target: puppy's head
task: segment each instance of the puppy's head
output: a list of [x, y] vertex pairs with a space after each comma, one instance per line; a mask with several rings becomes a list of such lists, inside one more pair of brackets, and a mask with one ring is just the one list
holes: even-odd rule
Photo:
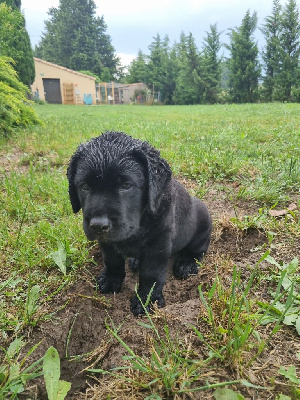
[[71, 158], [67, 173], [69, 184], [69, 192], [72, 208], [75, 213], [83, 208], [83, 222], [85, 233], [90, 240], [115, 241], [122, 241], [138, 234], [143, 213], [147, 212], [155, 215], [159, 209], [165, 186], [171, 177], [171, 171], [166, 161], [159, 157], [159, 153], [146, 142], [142, 142], [122, 133], [114, 132], [106, 132], [105, 134], [93, 139], [87, 143], [79, 146], [75, 154]]

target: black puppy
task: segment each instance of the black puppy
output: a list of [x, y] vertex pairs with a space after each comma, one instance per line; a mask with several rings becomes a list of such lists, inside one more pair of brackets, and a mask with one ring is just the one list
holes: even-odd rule
[[[154, 289], [151, 296], [151, 303], [157, 302], [158, 307], [163, 307], [165, 303], [162, 291], [165, 283], [168, 260], [173, 256], [177, 256], [173, 269], [175, 277], [183, 279], [198, 271], [196, 262], [202, 259], [209, 245], [212, 227], [210, 215], [205, 205], [199, 199], [190, 196], [182, 185], [172, 177], [171, 169], [165, 160], [161, 158], [159, 152], [148, 144], [119, 132], [107, 132], [85, 144], [80, 145], [70, 161], [67, 173], [69, 184], [69, 194], [74, 214], [83, 209], [83, 227], [88, 240], [98, 240], [103, 254], [105, 268], [97, 280], [101, 293], [119, 292], [125, 276], [125, 258], [130, 257], [131, 266], [139, 270], [139, 281], [138, 294], [144, 303], [153, 285]], [[144, 314], [144, 311], [136, 295], [131, 298], [131, 309], [134, 315]]]

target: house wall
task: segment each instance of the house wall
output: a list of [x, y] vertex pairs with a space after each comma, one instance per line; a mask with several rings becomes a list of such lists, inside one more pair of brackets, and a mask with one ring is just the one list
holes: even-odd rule
[[[36, 58], [34, 58], [35, 64], [36, 75], [34, 83], [31, 86], [33, 96], [38, 88], [39, 94], [39, 98], [44, 101], [45, 98], [43, 79], [60, 79], [60, 87], [62, 102], [64, 104], [83, 104], [83, 100], [84, 94], [91, 94], [92, 96], [93, 104], [96, 104], [96, 99], [95, 78], [71, 70]], [[66, 87], [70, 88], [71, 83], [74, 87], [74, 91], [73, 102], [72, 99], [72, 95], [70, 98], [70, 89], [66, 92]], [[76, 91], [80, 92], [76, 98]]]

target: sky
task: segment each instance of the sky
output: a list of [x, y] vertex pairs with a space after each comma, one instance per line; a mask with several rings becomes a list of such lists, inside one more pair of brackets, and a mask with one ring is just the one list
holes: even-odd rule
[[[256, 11], [258, 16], [258, 26], [262, 25], [266, 16], [271, 15], [273, 0], [150, 0], [146, 1], [140, 0], [94, 0], [97, 7], [97, 15], [103, 16], [107, 27], [107, 32], [111, 38], [111, 42], [120, 58], [123, 65], [128, 65], [137, 55], [139, 49], [148, 54], [148, 47], [158, 32], [162, 38], [168, 34], [171, 44], [179, 41], [181, 32], [187, 34], [192, 33], [198, 47], [201, 48], [205, 36], [211, 24], [217, 23], [218, 31], [222, 32], [221, 40], [228, 43], [228, 29], [238, 27], [249, 8], [251, 12]], [[60, 0], [22, 0], [22, 10], [25, 15], [27, 30], [30, 36], [33, 48], [39, 42], [41, 35], [44, 30], [44, 21], [48, 19], [47, 11], [51, 7], [58, 7]], [[260, 50], [263, 46], [263, 38], [258, 29], [256, 35]], [[286, 0], [281, 0], [281, 5], [285, 4]]]

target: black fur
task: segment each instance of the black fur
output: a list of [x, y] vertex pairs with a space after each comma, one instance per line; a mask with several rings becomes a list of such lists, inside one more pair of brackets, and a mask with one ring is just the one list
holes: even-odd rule
[[[172, 256], [176, 256], [173, 271], [175, 276], [180, 279], [186, 279], [188, 275], [197, 273], [197, 261], [201, 261], [209, 245], [212, 226], [210, 216], [206, 207], [199, 199], [190, 196], [182, 185], [172, 177], [171, 169], [165, 160], [161, 158], [158, 151], [148, 144], [119, 132], [107, 132], [80, 146], [70, 160], [67, 174], [69, 182], [69, 194], [74, 213], [83, 210], [83, 227], [88, 240], [98, 240], [103, 254], [105, 268], [97, 281], [102, 293], [119, 292], [125, 276], [125, 258], [129, 256], [131, 269], [139, 270], [139, 281], [138, 294], [144, 303], [151, 288], [155, 284], [151, 297], [151, 302], [163, 307], [165, 303], [162, 291], [165, 283], [167, 263]], [[136, 295], [131, 298], [131, 309], [134, 315], [143, 314], [144, 311]]]

